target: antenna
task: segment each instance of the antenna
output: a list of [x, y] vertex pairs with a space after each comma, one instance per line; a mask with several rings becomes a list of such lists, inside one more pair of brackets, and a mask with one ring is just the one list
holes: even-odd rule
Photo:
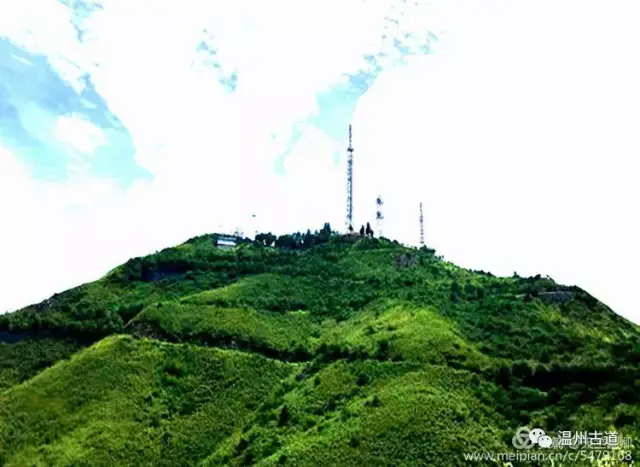
[[420, 245], [424, 247], [424, 223], [423, 208], [423, 204], [424, 203], [420, 202], [420, 214], [419, 218], [420, 226]]
[[258, 233], [256, 218], [256, 214], [254, 213], [253, 213], [251, 215], [251, 224], [252, 224], [251, 228], [254, 232], [254, 240]]
[[382, 213], [382, 205], [383, 203], [381, 195], [379, 195], [376, 200], [376, 207], [377, 205], [376, 214], [376, 221], [378, 233], [378, 237], [382, 237], [382, 222], [384, 218], [383, 214]]
[[353, 232], [353, 158], [352, 135], [352, 127], [353, 126], [349, 125], [349, 141], [347, 165], [347, 192], [346, 215], [346, 227], [349, 232]]

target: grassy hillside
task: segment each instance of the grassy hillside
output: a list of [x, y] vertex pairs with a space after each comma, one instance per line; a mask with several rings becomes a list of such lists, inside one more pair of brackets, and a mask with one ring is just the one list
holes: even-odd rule
[[134, 339], [129, 336], [112, 336], [62, 362], [0, 396], [2, 404], [0, 434], [3, 463], [19, 465], [182, 465], [195, 462], [205, 457], [250, 416], [252, 412], [277, 384], [293, 370], [294, 366], [252, 354]]
[[0, 317], [0, 332], [26, 338], [0, 346], [0, 465], [467, 465], [463, 452], [512, 452], [511, 438], [520, 425], [538, 426], [548, 431], [617, 431], [620, 437], [628, 436], [640, 442], [640, 329], [577, 287], [563, 286], [546, 277], [497, 277], [481, 271], [464, 270], [436, 256], [434, 250], [407, 248], [386, 239], [342, 237], [325, 228], [319, 232], [245, 241], [231, 251], [215, 248], [216, 235], [205, 235], [147, 257], [132, 259], [97, 281], [56, 295], [44, 302]]

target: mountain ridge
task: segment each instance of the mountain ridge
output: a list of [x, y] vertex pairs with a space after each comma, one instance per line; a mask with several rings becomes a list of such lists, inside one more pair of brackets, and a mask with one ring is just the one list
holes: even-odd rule
[[[423, 465], [467, 465], [461, 453], [475, 451], [514, 451], [510, 440], [519, 425], [536, 425], [550, 431], [562, 429], [614, 430], [635, 439], [640, 433], [640, 329], [578, 287], [558, 285], [549, 277], [497, 277], [487, 272], [462, 269], [444, 260], [432, 248], [410, 248], [385, 238], [342, 236], [326, 225], [320, 231], [283, 235], [259, 234], [255, 240], [239, 239], [234, 249], [216, 248], [217, 234], [206, 234], [145, 257], [132, 259], [108, 272], [102, 279], [59, 293], [44, 301], [0, 317], [0, 331], [26, 336], [16, 343], [0, 343], [0, 439], [0, 462], [7, 464], [169, 465], [179, 459], [186, 465], [337, 465]], [[128, 399], [136, 401], [125, 414], [118, 408]]]

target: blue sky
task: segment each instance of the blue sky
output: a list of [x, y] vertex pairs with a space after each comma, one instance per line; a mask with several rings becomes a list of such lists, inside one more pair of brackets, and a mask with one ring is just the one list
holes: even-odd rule
[[[0, 144], [11, 151], [29, 168], [34, 178], [61, 182], [68, 178], [73, 170], [81, 167], [89, 175], [97, 177], [111, 177], [117, 179], [125, 189], [137, 178], [150, 175], [139, 167], [134, 162], [135, 148], [130, 134], [115, 115], [110, 111], [106, 102], [95, 90], [88, 79], [83, 92], [77, 92], [58, 75], [48, 62], [46, 56], [28, 53], [6, 39], [0, 41], [0, 122]], [[76, 141], [71, 133], [84, 129], [84, 133], [91, 133], [88, 129], [76, 127], [83, 124], [96, 127], [97, 140], [94, 144], [90, 135], [79, 135]], [[77, 125], [65, 131], [65, 123], [69, 125]]]
[[[96, 89], [90, 68], [77, 67], [73, 83], [51, 63], [44, 47], [24, 47], [9, 34], [0, 40], [0, 94], [3, 104], [0, 115], [3, 125], [0, 131], [0, 143], [30, 169], [33, 178], [61, 182], [80, 170], [87, 176], [116, 179], [123, 189], [129, 188], [135, 180], [153, 175], [135, 161], [136, 147], [128, 128], [109, 107], [109, 103]], [[357, 102], [384, 68], [383, 62], [389, 51], [374, 47], [371, 52], [360, 57], [365, 62], [352, 73], [340, 73], [333, 77], [337, 81], [316, 93], [316, 108], [295, 122], [287, 147], [277, 158], [273, 168], [277, 174], [286, 175], [283, 162], [301, 136], [300, 124], [312, 125], [337, 141], [344, 139], [345, 129], [349, 124]], [[79, 46], [91, 43], [92, 29], [86, 25], [95, 17], [106, 13], [102, 2], [68, 1], [40, 3], [66, 13], [68, 23], [63, 25], [75, 34]], [[245, 78], [233, 67], [223, 67], [216, 47], [215, 36], [205, 26], [199, 41], [193, 43], [193, 51], [200, 59], [199, 65], [219, 72], [215, 83], [229, 93], [235, 93], [239, 81]], [[387, 40], [387, 47], [399, 52], [398, 63], [407, 55], [428, 53], [435, 36], [426, 28], [427, 35], [421, 40], [409, 45], [396, 37]], [[67, 66], [78, 67], [72, 56], [61, 58], [67, 62]], [[397, 20], [390, 16], [381, 20], [397, 25]], [[380, 43], [385, 39], [385, 25], [380, 30]], [[156, 105], [162, 110], [163, 97], [160, 93]], [[333, 156], [336, 164], [340, 162], [341, 155], [337, 151]], [[386, 13], [393, 12], [391, 4]]]
[[374, 220], [376, 195], [385, 199], [385, 234], [412, 245], [418, 243], [418, 204], [424, 201], [427, 243], [459, 265], [501, 274], [549, 274], [560, 282], [581, 285], [624, 316], [640, 321], [633, 278], [638, 261], [637, 184], [640, 73], [634, 59], [640, 36], [633, 21], [639, 9], [632, 1], [617, 1], [603, 9], [594, 1], [539, 2], [522, 6], [503, 0], [472, 2], [330, 0], [304, 4], [294, 1], [162, 2], [149, 9], [145, 2], [128, 0], [27, 0], [0, 8], [0, 216], [10, 226], [0, 231], [0, 282], [11, 286], [0, 295], [0, 311], [16, 308], [93, 279], [132, 256], [146, 254], [204, 232], [232, 229], [286, 231], [319, 227], [328, 220], [338, 229], [344, 225], [345, 155], [348, 124], [354, 124], [355, 167], [354, 195], [356, 224]]

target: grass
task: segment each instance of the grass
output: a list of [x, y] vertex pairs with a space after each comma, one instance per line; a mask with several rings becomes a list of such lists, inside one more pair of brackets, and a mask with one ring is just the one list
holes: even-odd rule
[[75, 352], [82, 348], [82, 344], [75, 341], [49, 338], [28, 338], [12, 344], [0, 343], [0, 393], [13, 386], [31, 378], [43, 369], [58, 361], [69, 358]]
[[257, 355], [221, 350], [135, 339], [129, 336], [112, 336], [77, 354], [69, 361], [61, 362], [0, 396], [0, 459], [3, 465], [181, 465], [192, 463], [212, 452], [220, 442], [247, 419], [257, 404], [295, 367]]
[[[46, 301], [0, 317], [0, 331], [33, 336], [13, 344], [0, 344], [0, 465], [466, 465], [461, 453], [473, 451], [508, 451], [517, 426], [539, 426], [549, 430], [617, 430], [621, 436], [640, 438], [640, 330], [580, 289], [561, 285], [546, 277], [496, 277], [481, 271], [467, 271], [441, 259], [432, 250], [407, 248], [385, 239], [347, 239], [325, 234], [292, 235], [279, 240], [279, 248], [245, 242], [231, 251], [214, 248], [215, 235], [206, 235], [143, 258], [134, 258], [97, 281], [58, 294]], [[571, 292], [558, 302], [543, 300], [545, 292]]]
[[319, 332], [320, 327], [309, 320], [305, 313], [292, 313], [282, 314], [271, 312], [260, 312], [250, 308], [223, 308], [215, 306], [186, 304], [173, 302], [164, 302], [157, 305], [148, 307], [130, 323], [132, 331], [140, 335], [150, 335], [176, 342], [197, 342], [201, 344], [256, 350], [268, 355], [285, 359], [290, 357], [304, 359], [310, 353], [310, 338]]
[[[500, 424], [505, 422], [474, 395], [471, 373], [436, 367], [419, 369], [410, 363], [370, 362], [335, 362], [319, 371], [314, 377], [300, 383], [278, 400], [272, 401], [268, 414], [260, 413], [247, 431], [239, 431], [231, 437], [206, 461], [204, 465], [247, 465], [249, 459], [257, 465], [453, 465], [465, 465], [460, 452], [475, 449], [499, 448], [501, 443]], [[285, 406], [289, 415], [284, 422], [281, 415]]]

